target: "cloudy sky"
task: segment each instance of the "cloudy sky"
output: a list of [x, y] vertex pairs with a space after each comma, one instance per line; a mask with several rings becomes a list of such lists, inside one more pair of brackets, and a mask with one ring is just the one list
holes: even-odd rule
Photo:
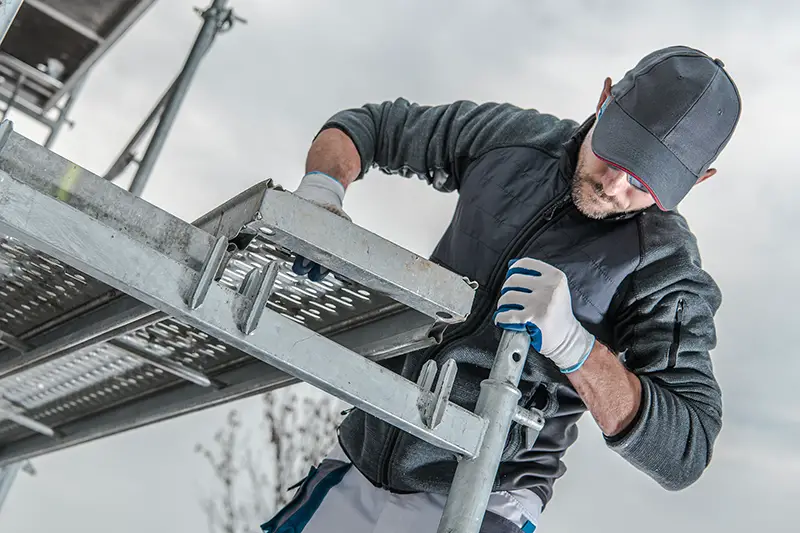
[[[796, 531], [796, 502], [800, 494], [800, 399], [797, 395], [800, 360], [795, 357], [798, 315], [790, 303], [800, 290], [798, 247], [792, 214], [800, 200], [794, 180], [796, 171], [797, 88], [800, 84], [800, 6], [796, 2], [676, 1], [659, 4], [629, 1], [412, 1], [232, 0], [232, 4], [250, 23], [220, 37], [202, 66], [144, 197], [189, 221], [256, 182], [270, 177], [291, 189], [300, 181], [307, 146], [320, 124], [338, 109], [402, 96], [426, 104], [457, 100], [505, 101], [582, 121], [594, 109], [606, 75], [615, 81], [641, 57], [658, 47], [686, 43], [723, 59], [742, 92], [744, 113], [737, 133], [716, 165], [720, 173], [693, 193], [682, 207], [699, 239], [706, 266], [724, 290], [724, 304], [718, 316], [719, 344], [713, 355], [725, 399], [725, 423], [711, 467], [698, 483], [679, 493], [667, 493], [605, 448], [589, 416], [582, 421], [582, 436], [567, 457], [568, 475], [556, 484], [555, 499], [543, 517], [542, 532]], [[207, 530], [197, 499], [214, 486], [204, 464], [192, 451], [195, 442], [208, 442], [225, 417], [224, 407], [36, 459], [37, 476], [20, 475], [0, 515], [0, 530], [18, 533], [51, 530], [86, 533]], [[64, 133], [53, 149], [77, 163], [102, 174], [182, 64], [200, 23], [189, 1], [161, 0], [95, 69], [73, 114], [78, 126]], [[433, 191], [420, 182], [373, 173], [350, 190], [344, 206], [355, 222], [416, 252], [428, 254], [449, 220], [456, 198]], [[41, 141], [45, 131], [19, 117], [16, 130]], [[245, 401], [238, 406], [252, 413], [259, 404]]]

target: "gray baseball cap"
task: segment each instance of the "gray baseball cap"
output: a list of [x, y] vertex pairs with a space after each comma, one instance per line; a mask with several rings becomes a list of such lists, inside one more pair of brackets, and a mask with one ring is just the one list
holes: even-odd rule
[[611, 89], [612, 98], [596, 123], [591, 146], [598, 157], [623, 170], [645, 185], [661, 210], [673, 210], [706, 171], [727, 144], [739, 120], [741, 104], [738, 90], [719, 59], [712, 59], [701, 51], [683, 46], [674, 46], [649, 53]]

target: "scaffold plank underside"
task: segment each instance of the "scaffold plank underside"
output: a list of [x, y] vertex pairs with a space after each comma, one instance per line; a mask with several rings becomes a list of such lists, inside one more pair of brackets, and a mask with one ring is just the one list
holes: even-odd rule
[[[74, 266], [8, 232], [0, 237], [0, 343], [0, 396], [6, 408], [54, 430], [55, 436], [44, 435], [9, 419], [0, 420], [0, 465], [23, 459], [295, 383], [297, 379], [190, 324], [150, 305]], [[227, 238], [225, 267], [215, 277], [220, 286], [238, 292], [248, 272], [274, 262], [279, 266], [274, 288], [267, 302], [268, 310], [375, 361], [433, 344], [444, 323], [461, 322], [469, 312], [474, 288], [463, 279], [362, 230], [330, 239], [331, 227], [319, 229], [301, 217], [309, 217], [307, 203], [265, 182], [251, 188], [189, 225], [133, 196], [95, 176], [12, 132], [0, 153], [0, 200], [3, 204], [3, 180], [15, 179], [84, 213], [102, 215], [109, 228], [138, 221], [137, 232], [126, 228], [126, 234], [198, 272], [217, 236]], [[321, 262], [335, 271], [320, 283], [296, 276], [290, 269], [296, 252]], [[187, 233], [186, 226], [205, 230]], [[373, 254], [362, 254], [365, 245]]]

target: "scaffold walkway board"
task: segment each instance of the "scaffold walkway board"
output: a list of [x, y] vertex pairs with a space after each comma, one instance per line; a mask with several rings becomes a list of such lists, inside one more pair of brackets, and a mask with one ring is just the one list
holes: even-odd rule
[[[7, 120], [0, 129], [0, 344], [0, 466], [304, 380], [442, 446], [471, 455], [478, 447], [483, 424], [477, 416], [448, 402], [438, 402], [437, 423], [425, 425], [424, 410], [415, 414], [419, 387], [384, 369], [374, 361], [434, 344], [446, 325], [464, 320], [471, 307], [475, 286], [466, 280], [270, 183], [259, 183], [194, 222], [185, 222], [15, 133]], [[320, 283], [296, 276], [290, 268], [296, 253], [325, 265], [333, 272]]]
[[40, 120], [67, 94], [71, 92], [93, 66], [140, 18], [154, 4], [155, 0], [24, 0], [0, 48], [0, 101], [13, 102], [21, 111]]

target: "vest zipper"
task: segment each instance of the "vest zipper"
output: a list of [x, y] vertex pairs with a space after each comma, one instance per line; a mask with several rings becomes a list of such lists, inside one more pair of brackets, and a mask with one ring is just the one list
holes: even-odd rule
[[677, 303], [673, 327], [673, 340], [670, 348], [667, 368], [672, 368], [676, 365], [677, 353], [680, 344], [682, 323], [684, 308], [684, 301], [681, 297]]
[[[500, 260], [495, 266], [486, 287], [490, 289], [489, 295], [498, 294], [508, 268], [508, 262], [516, 256], [524, 245], [544, 230], [563, 213], [563, 209], [572, 200], [569, 192], [550, 202], [542, 214], [530, 220], [514, 238], [504, 252]], [[413, 381], [417, 379], [424, 363], [434, 358], [448, 346], [472, 333], [483, 320], [486, 312], [491, 310], [496, 302], [490, 297], [482, 301], [466, 320], [457, 327], [451, 330], [450, 335], [445, 331], [442, 342], [430, 348], [428, 354], [418, 363], [409, 379]], [[393, 454], [400, 431], [397, 427], [391, 426], [387, 440], [381, 453], [378, 484], [382, 487], [387, 487], [390, 458]]]

